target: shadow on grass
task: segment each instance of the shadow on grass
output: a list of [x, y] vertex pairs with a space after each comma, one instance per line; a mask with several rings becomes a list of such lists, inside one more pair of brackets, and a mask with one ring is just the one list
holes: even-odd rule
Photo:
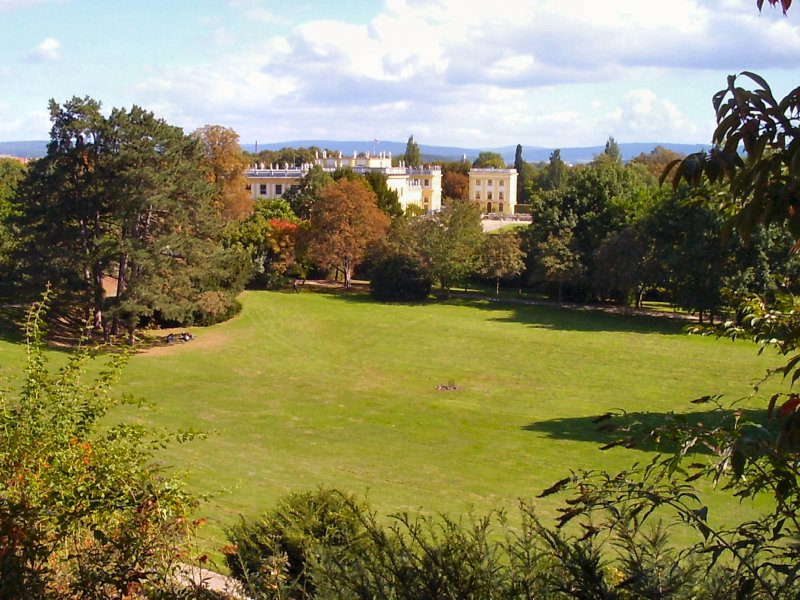
[[26, 308], [19, 306], [2, 306], [0, 309], [0, 340], [16, 344], [24, 342], [24, 325], [27, 312]]
[[533, 327], [553, 330], [595, 332], [618, 332], [671, 335], [686, 335], [685, 330], [687, 323], [664, 316], [620, 313], [613, 307], [588, 307], [567, 305], [561, 306], [543, 302], [539, 303], [520, 302], [509, 299], [497, 301], [485, 298], [455, 297], [448, 299], [431, 298], [422, 302], [380, 302], [369, 297], [368, 290], [357, 288], [347, 290], [340, 288], [311, 288], [306, 291], [333, 297], [342, 301], [361, 304], [374, 303], [409, 306], [437, 304], [453, 306], [462, 306], [487, 312], [491, 321], [519, 323]]
[[[720, 426], [733, 424], [734, 416], [733, 411], [727, 410], [710, 409], [700, 411], [681, 413], [666, 413], [634, 412], [624, 414], [607, 419], [596, 416], [561, 418], [532, 422], [520, 428], [526, 431], [540, 433], [551, 439], [590, 442], [595, 443], [601, 448], [621, 439], [635, 440], [636, 444], [620, 446], [642, 451], [674, 452], [678, 446], [664, 437], [658, 445], [649, 435], [651, 431], [672, 421], [698, 426], [710, 430]], [[768, 421], [766, 409], [740, 409], [742, 420], [764, 426], [769, 428], [772, 422]]]

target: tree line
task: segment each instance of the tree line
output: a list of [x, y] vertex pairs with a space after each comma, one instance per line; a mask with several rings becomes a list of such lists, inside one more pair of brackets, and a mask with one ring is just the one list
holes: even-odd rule
[[[256, 156], [242, 152], [236, 131], [211, 125], [188, 134], [138, 107], [102, 113], [100, 103], [90, 98], [74, 98], [62, 104], [51, 101], [51, 137], [46, 156], [26, 167], [8, 159], [0, 163], [0, 292], [11, 301], [35, 298], [49, 283], [55, 310], [90, 319], [106, 339], [121, 335], [132, 341], [139, 326], [207, 324], [228, 318], [239, 309], [235, 298], [244, 287], [281, 287], [290, 278], [339, 276], [347, 288], [355, 275], [372, 280], [373, 296], [385, 300], [425, 299], [434, 285], [447, 297], [454, 286], [483, 281], [499, 295], [501, 282], [513, 280], [516, 287], [560, 301], [607, 302], [640, 306], [646, 297], [659, 300], [712, 319], [732, 305], [732, 298], [748, 292], [774, 296], [781, 288], [794, 284], [800, 263], [792, 253], [793, 236], [775, 224], [755, 226], [746, 237], [725, 228], [725, 212], [699, 199], [686, 185], [660, 186], [659, 174], [680, 156], [659, 147], [624, 164], [614, 138], [590, 164], [566, 165], [556, 149], [546, 164], [525, 163], [520, 145], [515, 157], [522, 208], [533, 216], [531, 225], [495, 235], [482, 234], [479, 208], [467, 199], [469, 167], [506, 167], [499, 154], [484, 151], [473, 162], [442, 163], [444, 211], [427, 215], [413, 207], [404, 212], [382, 173], [359, 175], [345, 168], [330, 173], [317, 166], [279, 199], [253, 200], [246, 189], [245, 167], [260, 159], [307, 163], [315, 149], [300, 149]], [[419, 164], [419, 148], [411, 135], [403, 161]]]

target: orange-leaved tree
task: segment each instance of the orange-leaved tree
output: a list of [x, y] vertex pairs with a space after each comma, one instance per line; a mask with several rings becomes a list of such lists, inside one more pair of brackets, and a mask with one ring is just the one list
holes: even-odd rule
[[383, 236], [389, 225], [389, 218], [378, 208], [375, 194], [366, 182], [359, 180], [342, 179], [328, 185], [321, 191], [319, 200], [313, 206], [310, 217], [310, 235], [309, 252], [310, 258], [322, 268], [340, 270], [344, 275], [344, 287], [349, 289], [354, 268], [363, 260], [365, 251], [369, 244]]

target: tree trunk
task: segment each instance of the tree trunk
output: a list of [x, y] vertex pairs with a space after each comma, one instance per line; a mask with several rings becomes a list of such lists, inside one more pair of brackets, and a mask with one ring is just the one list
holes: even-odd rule
[[498, 276], [496, 279], [496, 293], [495, 298], [498, 299], [499, 299], [499, 295], [500, 279]]
[[351, 286], [352, 266], [349, 260], [345, 260], [343, 264], [343, 269], [342, 269], [344, 280], [344, 288], [348, 290]]

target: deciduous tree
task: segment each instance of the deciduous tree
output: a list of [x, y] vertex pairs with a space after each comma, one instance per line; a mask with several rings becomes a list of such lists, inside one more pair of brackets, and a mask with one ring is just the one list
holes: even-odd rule
[[219, 214], [225, 220], [239, 220], [252, 213], [253, 202], [246, 188], [247, 181], [243, 175], [248, 162], [239, 143], [239, 136], [234, 130], [217, 125], [206, 125], [191, 134], [201, 142], [205, 154], [209, 180], [218, 188], [218, 197], [215, 203]]
[[487, 151], [482, 151], [473, 162], [473, 168], [492, 168], [505, 169], [506, 165], [505, 161], [499, 153]]
[[477, 204], [462, 200], [449, 199], [446, 208], [432, 216], [419, 219], [413, 225], [416, 243], [419, 255], [434, 279], [439, 282], [444, 296], [448, 298], [452, 285], [463, 280], [477, 269], [483, 233], [480, 218], [480, 209]]
[[499, 289], [501, 279], [517, 276], [523, 272], [525, 267], [524, 254], [521, 248], [519, 239], [514, 232], [502, 232], [498, 233], [485, 235], [481, 255], [481, 273], [495, 280], [496, 286], [496, 297], [499, 297]]
[[329, 184], [333, 182], [333, 178], [319, 165], [314, 165], [303, 178], [298, 186], [290, 188], [283, 196], [288, 202], [295, 214], [301, 219], [309, 219], [311, 215], [313, 207], [318, 200], [323, 189]]
[[351, 180], [344, 178], [325, 186], [321, 192], [318, 200], [312, 208], [310, 219], [310, 257], [323, 268], [340, 270], [344, 276], [344, 286], [350, 288], [353, 270], [363, 260], [365, 251], [369, 244], [384, 235], [389, 224], [389, 218], [378, 208], [374, 191], [362, 180]]

